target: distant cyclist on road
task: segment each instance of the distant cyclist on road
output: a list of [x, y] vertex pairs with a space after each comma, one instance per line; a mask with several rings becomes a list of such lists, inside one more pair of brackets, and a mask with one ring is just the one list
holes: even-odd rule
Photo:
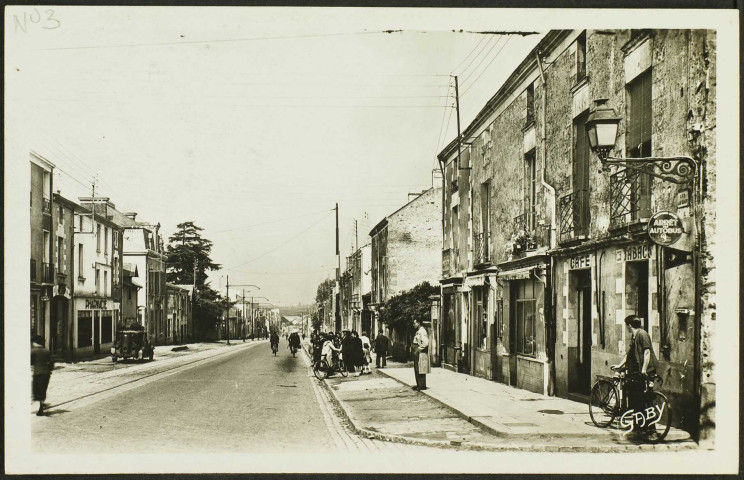
[[274, 350], [275, 345], [278, 349], [279, 340], [279, 336], [276, 332], [272, 330], [270, 336], [270, 345], [273, 352]]
[[300, 349], [300, 337], [298, 333], [296, 332], [292, 332], [289, 336], [288, 340], [289, 344], [289, 347], [297, 351]]

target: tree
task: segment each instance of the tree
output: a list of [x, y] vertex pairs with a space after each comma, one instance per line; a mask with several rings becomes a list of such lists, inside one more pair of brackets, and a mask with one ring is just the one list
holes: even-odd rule
[[220, 265], [213, 262], [210, 257], [212, 244], [210, 240], [203, 238], [200, 233], [204, 229], [197, 226], [190, 220], [177, 225], [178, 231], [171, 236], [166, 250], [167, 282], [179, 284], [195, 285], [193, 314], [194, 330], [195, 337], [199, 339], [207, 338], [213, 335], [215, 327], [222, 317], [228, 306], [223, 297], [209, 286], [207, 271], [219, 270]]
[[[213, 243], [209, 240], [202, 237], [200, 233], [204, 229], [197, 226], [190, 220], [177, 225], [178, 230], [169, 237], [169, 244], [166, 251], [168, 269], [166, 281], [177, 284], [195, 284], [200, 287], [205, 284], [209, 271], [219, 270], [220, 266], [211, 260], [210, 256]], [[194, 282], [194, 274], [196, 264], [196, 282]]]
[[385, 302], [381, 310], [379, 320], [400, 334], [405, 338], [406, 346], [405, 350], [407, 353], [413, 334], [413, 321], [417, 320], [422, 323], [430, 320], [431, 310], [431, 302], [429, 297], [439, 293], [439, 288], [435, 286], [431, 286], [428, 282], [424, 282], [409, 290], [392, 297]]
[[331, 299], [334, 285], [334, 281], [327, 279], [318, 285], [315, 298], [316, 306], [315, 311], [311, 314], [313, 329], [320, 330], [323, 322], [323, 318], [321, 314], [319, 314], [319, 310]]

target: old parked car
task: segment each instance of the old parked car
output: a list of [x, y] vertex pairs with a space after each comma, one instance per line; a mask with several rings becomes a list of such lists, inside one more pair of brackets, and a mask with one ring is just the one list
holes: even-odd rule
[[124, 359], [132, 358], [141, 360], [148, 357], [152, 362], [154, 354], [154, 349], [147, 336], [145, 330], [133, 329], [126, 329], [117, 331], [116, 340], [111, 348], [112, 360], [115, 363], [119, 358]]

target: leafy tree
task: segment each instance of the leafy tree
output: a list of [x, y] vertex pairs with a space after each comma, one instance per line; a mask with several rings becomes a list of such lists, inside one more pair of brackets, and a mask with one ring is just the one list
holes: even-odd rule
[[415, 319], [421, 322], [426, 322], [430, 320], [431, 310], [431, 302], [428, 297], [439, 293], [439, 288], [436, 286], [431, 286], [428, 282], [424, 282], [408, 290], [388, 299], [382, 307], [379, 318], [383, 323], [403, 336], [406, 340], [406, 352], [413, 336], [413, 323]]
[[311, 315], [312, 323], [314, 329], [320, 330], [323, 322], [323, 318], [319, 313], [319, 308], [321, 308], [331, 299], [334, 285], [334, 281], [330, 279], [326, 279], [318, 285], [315, 300], [316, 304], [315, 309]]
[[[196, 287], [193, 312], [194, 336], [199, 339], [209, 338], [214, 332], [216, 324], [222, 317], [229, 305], [226, 300], [216, 291], [212, 289], [207, 281], [209, 271], [219, 270], [220, 265], [213, 262], [210, 257], [212, 245], [211, 241], [202, 237], [200, 233], [204, 228], [196, 226], [191, 220], [177, 225], [178, 230], [169, 239], [169, 243], [166, 250], [167, 262], [167, 281], [171, 283], [192, 285]], [[193, 277], [196, 269], [196, 278]]]

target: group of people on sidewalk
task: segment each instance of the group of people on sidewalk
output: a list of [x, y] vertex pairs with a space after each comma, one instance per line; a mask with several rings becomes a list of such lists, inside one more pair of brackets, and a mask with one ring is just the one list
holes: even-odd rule
[[316, 331], [311, 334], [311, 342], [314, 362], [319, 362], [321, 358], [334, 359], [340, 353], [347, 371], [356, 375], [371, 374], [372, 350], [376, 355], [376, 368], [384, 368], [386, 364], [386, 358], [390, 342], [381, 329], [374, 341], [370, 340], [366, 331], [360, 335], [355, 331], [346, 331], [342, 334], [338, 332], [323, 333]]

